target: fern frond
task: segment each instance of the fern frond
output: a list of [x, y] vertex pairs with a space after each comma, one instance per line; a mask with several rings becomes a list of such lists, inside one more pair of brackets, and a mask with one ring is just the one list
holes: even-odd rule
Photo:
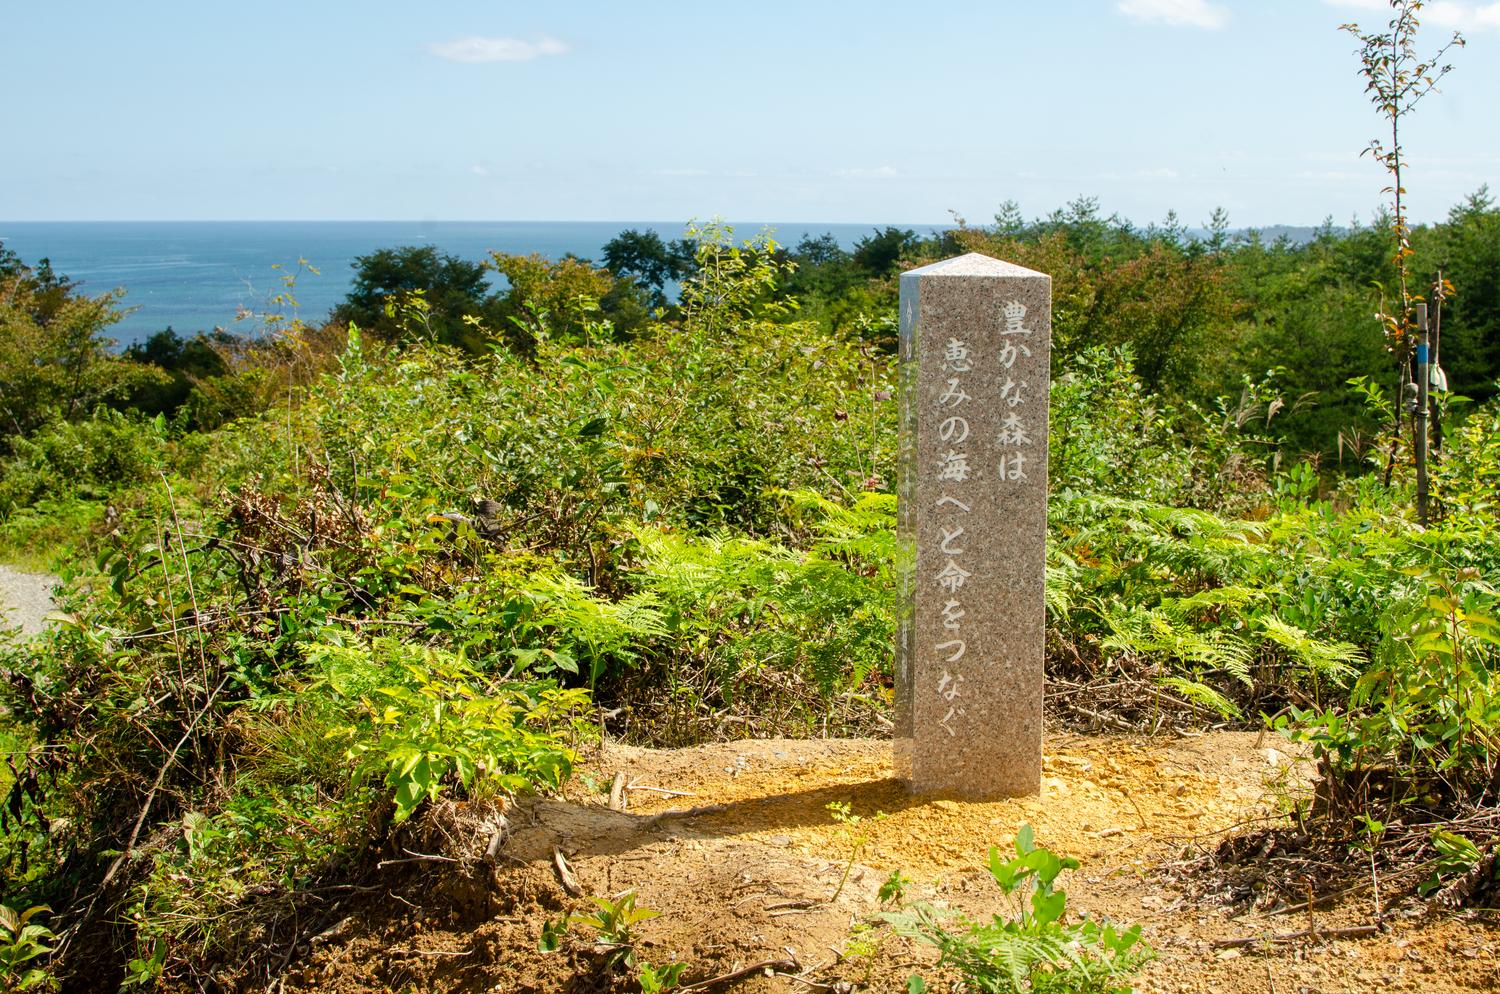
[[1225, 586], [1201, 591], [1188, 597], [1174, 599], [1169, 602], [1164, 601], [1163, 607], [1180, 617], [1187, 617], [1195, 613], [1221, 608], [1241, 608], [1247, 604], [1265, 599], [1267, 595], [1265, 591], [1245, 586]]
[[1269, 641], [1281, 647], [1312, 672], [1341, 683], [1356, 676], [1365, 658], [1359, 648], [1349, 643], [1320, 640], [1309, 635], [1306, 631], [1283, 621], [1274, 615], [1268, 615], [1258, 619], [1262, 635]]
[[943, 949], [944, 957], [970, 977], [986, 977], [999, 973], [1008, 978], [1017, 992], [1027, 990], [1032, 977], [1042, 968], [1048, 972], [1062, 965], [1072, 967], [1081, 965], [1081, 959], [1076, 945], [1066, 932], [1027, 932], [1006, 923], [993, 926], [975, 926], [962, 941], [947, 944]]
[[1234, 703], [1217, 690], [1201, 682], [1180, 677], [1164, 677], [1157, 680], [1157, 684], [1173, 691], [1185, 699], [1209, 707], [1228, 720], [1238, 720], [1242, 718], [1242, 712]]
[[1066, 566], [1049, 564], [1045, 568], [1045, 604], [1048, 615], [1055, 619], [1060, 619], [1067, 615], [1073, 604], [1073, 598], [1077, 588], [1076, 567], [1070, 569]]

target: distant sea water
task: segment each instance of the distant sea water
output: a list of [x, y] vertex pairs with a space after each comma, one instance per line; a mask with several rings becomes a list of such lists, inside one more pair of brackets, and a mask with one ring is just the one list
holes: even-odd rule
[[[355, 259], [381, 248], [425, 244], [468, 260], [481, 261], [492, 251], [559, 258], [568, 253], [598, 261], [604, 245], [624, 229], [654, 230], [667, 240], [683, 237], [683, 225], [657, 222], [441, 222], [381, 221], [334, 222], [0, 222], [0, 241], [30, 265], [47, 257], [55, 270], [80, 282], [85, 292], [96, 294], [119, 287], [126, 291], [123, 305], [134, 309], [109, 331], [124, 346], [170, 326], [182, 335], [222, 327], [231, 331], [247, 326], [235, 317], [237, 313], [266, 311], [270, 297], [282, 289], [281, 276], [304, 259], [320, 273], [301, 273], [294, 288], [301, 318], [313, 324], [323, 319], [349, 292]], [[794, 247], [805, 235], [832, 234], [846, 249], [885, 224], [734, 223], [736, 238], [749, 237], [769, 227], [779, 243]], [[931, 225], [906, 225], [924, 235], [938, 229]]]

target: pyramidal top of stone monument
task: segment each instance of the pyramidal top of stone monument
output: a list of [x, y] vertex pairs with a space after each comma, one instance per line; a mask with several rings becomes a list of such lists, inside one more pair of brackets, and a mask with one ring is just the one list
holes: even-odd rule
[[945, 276], [960, 277], [1047, 277], [1044, 274], [976, 252], [965, 254], [904, 272], [903, 277]]

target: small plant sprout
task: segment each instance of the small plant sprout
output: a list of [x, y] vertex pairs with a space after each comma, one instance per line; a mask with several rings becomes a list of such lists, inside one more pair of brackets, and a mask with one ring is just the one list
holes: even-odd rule
[[1386, 830], [1386, 824], [1362, 812], [1356, 818], [1363, 834], [1362, 847], [1372, 850], [1378, 845]]
[[859, 921], [852, 927], [843, 947], [843, 958], [847, 961], [862, 961], [864, 968], [864, 974], [860, 986], [868, 988], [873, 971], [874, 963], [880, 947], [880, 937], [876, 925], [867, 921]]
[[686, 968], [686, 963], [674, 962], [659, 967], [643, 960], [639, 966], [637, 980], [640, 986], [642, 994], [658, 994], [675, 989], [679, 985], [681, 976]]
[[127, 964], [124, 978], [121, 983], [121, 990], [150, 990], [160, 978], [164, 970], [168, 947], [165, 941], [157, 940], [152, 947], [150, 955], [143, 954], [133, 958]]
[[661, 994], [677, 987], [687, 964], [676, 962], [657, 965], [638, 957], [636, 947], [638, 940], [634, 930], [639, 923], [658, 917], [660, 912], [636, 905], [637, 896], [635, 890], [628, 890], [610, 898], [590, 897], [596, 908], [594, 912], [580, 916], [566, 915], [558, 921], [549, 921], [544, 924], [537, 949], [543, 953], [557, 952], [563, 939], [574, 923], [596, 931], [595, 950], [604, 954], [605, 970], [612, 971], [622, 967], [636, 971], [636, 978], [643, 994]]
[[[833, 820], [841, 826], [839, 836], [849, 847], [849, 856], [837, 886], [827, 903], [835, 903], [842, 893], [854, 865], [858, 860], [869, 839], [866, 823], [867, 818], [852, 813], [852, 807], [846, 802], [830, 802], [826, 807], [830, 812]], [[877, 812], [871, 820], [876, 821], [882, 820], [887, 816], [882, 812]]]
[[879, 901], [883, 904], [899, 904], [905, 894], [906, 888], [913, 882], [899, 870], [893, 870], [881, 886], [878, 893]]
[[636, 906], [636, 893], [630, 889], [612, 898], [590, 898], [598, 910], [593, 913], [575, 919], [578, 923], [596, 930], [598, 934], [597, 945], [607, 949], [612, 959], [626, 966], [633, 966], [635, 962], [635, 941], [634, 925], [658, 917], [660, 912]]

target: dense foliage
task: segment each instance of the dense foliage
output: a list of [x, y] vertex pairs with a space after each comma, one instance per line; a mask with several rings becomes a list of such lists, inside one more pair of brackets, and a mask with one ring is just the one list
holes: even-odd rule
[[[0, 648], [9, 771], [0, 840], [8, 907], [52, 906], [55, 974], [190, 986], [266, 983], [278, 928], [313, 909], [445, 801], [558, 787], [596, 730], [654, 745], [772, 734], [879, 734], [890, 725], [895, 576], [893, 276], [934, 253], [974, 247], [1053, 273], [1057, 303], [1047, 595], [1050, 702], [1057, 717], [1087, 727], [1146, 729], [1273, 722], [1320, 751], [1325, 785], [1298, 818], [1334, 835], [1457, 817], [1494, 795], [1500, 730], [1492, 601], [1500, 549], [1493, 523], [1500, 469], [1500, 405], [1492, 396], [1500, 215], [1479, 195], [1443, 225], [1414, 234], [1459, 289], [1444, 314], [1450, 376], [1476, 403], [1452, 403], [1434, 478], [1439, 520], [1424, 530], [1410, 519], [1406, 442], [1390, 440], [1389, 364], [1369, 313], [1385, 255], [1374, 232], [1321, 230], [1307, 245], [1129, 227], [1084, 201], [1030, 225], [1003, 211], [992, 228], [961, 227], [934, 241], [886, 228], [848, 252], [822, 240], [787, 249], [709, 224], [669, 247], [638, 238], [615, 254], [638, 268], [616, 275], [578, 261], [496, 256], [507, 287], [492, 294], [439, 258], [380, 257], [380, 269], [431, 263], [469, 289], [374, 280], [348, 328], [283, 323], [258, 343], [160, 337], [119, 356], [103, 340], [113, 299], [84, 297], [49, 270], [6, 264], [0, 375], [35, 400], [11, 409], [0, 488], [0, 545], [63, 571], [62, 614], [43, 638]], [[66, 377], [23, 358], [45, 345]]]

